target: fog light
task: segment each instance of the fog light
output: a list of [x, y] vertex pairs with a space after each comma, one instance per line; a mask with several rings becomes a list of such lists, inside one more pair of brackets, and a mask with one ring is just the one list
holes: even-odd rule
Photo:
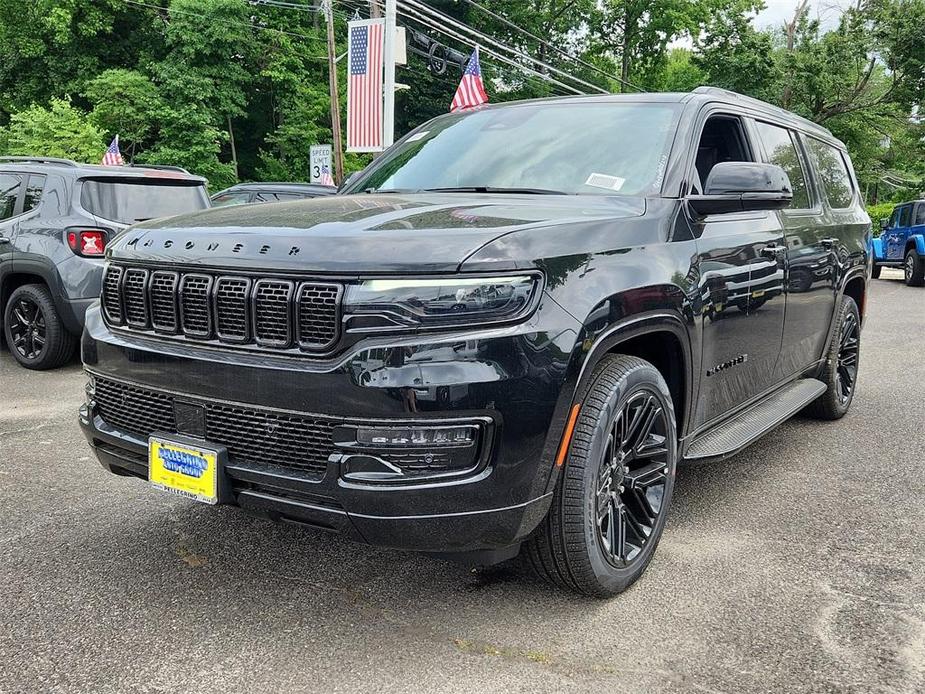
[[478, 424], [458, 424], [429, 426], [416, 424], [405, 426], [362, 425], [347, 425], [335, 427], [333, 434], [334, 442], [340, 449], [341, 476], [349, 480], [367, 482], [387, 482], [406, 481], [450, 474], [463, 474], [478, 467], [480, 444], [483, 426]]
[[359, 447], [396, 446], [413, 448], [426, 447], [451, 447], [470, 446], [475, 443], [477, 435], [477, 427], [470, 425], [463, 426], [394, 428], [390, 427], [357, 427], [355, 444]]

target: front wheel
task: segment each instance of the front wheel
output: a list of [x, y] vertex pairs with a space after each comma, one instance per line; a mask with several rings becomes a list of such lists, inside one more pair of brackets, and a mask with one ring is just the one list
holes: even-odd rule
[[925, 263], [914, 248], [910, 248], [905, 257], [904, 270], [905, 281], [908, 286], [923, 286], [925, 283]]
[[674, 487], [678, 448], [674, 407], [669, 389], [659, 371], [650, 363], [636, 357], [619, 355], [606, 357], [597, 367], [582, 402], [570, 447], [548, 515], [526, 543], [526, 559], [537, 574], [556, 585], [589, 595], [608, 598], [628, 588], [644, 571], [652, 557], [663, 530]]

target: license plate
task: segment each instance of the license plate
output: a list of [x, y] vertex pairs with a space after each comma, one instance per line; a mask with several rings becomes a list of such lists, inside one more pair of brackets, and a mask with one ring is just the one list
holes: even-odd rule
[[754, 298], [759, 298], [765, 295], [765, 290], [756, 290], [751, 293], [751, 297]]
[[149, 481], [155, 488], [208, 504], [218, 504], [218, 451], [206, 448], [179, 443], [151, 436], [149, 440]]

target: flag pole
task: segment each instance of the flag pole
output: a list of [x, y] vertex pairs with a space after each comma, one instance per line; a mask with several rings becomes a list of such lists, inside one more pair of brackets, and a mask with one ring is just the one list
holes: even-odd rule
[[335, 57], [334, 27], [333, 23], [332, 0], [325, 0], [324, 7], [326, 18], [329, 79], [330, 111], [333, 141], [334, 167], [334, 183], [339, 186], [343, 180], [343, 152], [338, 87]]
[[396, 0], [385, 0], [384, 47], [383, 53], [384, 67], [384, 78], [383, 89], [384, 93], [383, 120], [383, 147], [387, 148], [394, 143], [394, 113], [395, 91], [395, 45], [396, 23]]

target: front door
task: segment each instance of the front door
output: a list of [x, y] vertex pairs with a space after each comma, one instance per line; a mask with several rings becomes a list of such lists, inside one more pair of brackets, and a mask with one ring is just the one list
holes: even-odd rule
[[903, 260], [905, 253], [905, 248], [912, 208], [911, 204], [906, 204], [897, 207], [894, 212], [891, 218], [890, 228], [886, 231], [886, 257], [888, 260], [899, 261]]
[[[771, 212], [711, 215], [705, 219], [697, 241], [702, 307], [702, 360], [700, 393], [694, 420], [697, 427], [710, 423], [771, 387], [780, 349], [784, 322], [786, 251], [783, 227], [777, 215]], [[712, 166], [722, 161], [757, 161], [757, 150], [738, 116], [713, 112], [705, 118], [698, 144], [695, 167], [691, 174], [694, 191], [702, 190]]]

